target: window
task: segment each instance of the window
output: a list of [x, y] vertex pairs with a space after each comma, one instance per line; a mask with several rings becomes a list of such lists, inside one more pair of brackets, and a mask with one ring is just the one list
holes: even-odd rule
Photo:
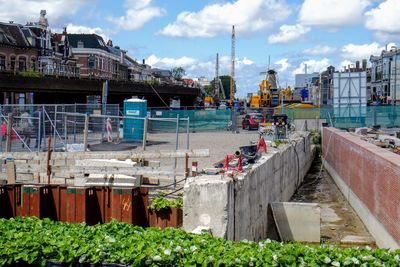
[[36, 71], [36, 58], [32, 57], [34, 58], [31, 58], [30, 65], [30, 69]]
[[21, 71], [26, 71], [26, 61], [27, 61], [26, 57], [22, 56], [20, 58], [19, 56], [18, 65], [19, 63], [18, 68], [18, 70]]
[[88, 59], [88, 64], [89, 68], [93, 69], [94, 68], [96, 67], [96, 62], [95, 57], [94, 55], [90, 55]]
[[0, 71], [6, 70], [5, 69], [6, 66], [5, 61], [5, 57], [4, 55], [0, 55]]
[[10, 70], [14, 71], [15, 69], [15, 64], [16, 60], [15, 56], [11, 56], [10, 59]]

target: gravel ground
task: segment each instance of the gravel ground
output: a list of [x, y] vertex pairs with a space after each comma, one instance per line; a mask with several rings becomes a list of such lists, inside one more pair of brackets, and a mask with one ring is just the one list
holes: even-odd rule
[[321, 165], [320, 157], [317, 155], [315, 160], [306, 177], [303, 184], [298, 190], [290, 201], [296, 202], [317, 203], [321, 206], [321, 241], [327, 242], [346, 247], [351, 246], [363, 246], [367, 245], [371, 247], [375, 247], [375, 241], [351, 206], [344, 197], [329, 174], [322, 169], [321, 176], [319, 176]]
[[[251, 141], [258, 141], [259, 136], [257, 131], [241, 131], [238, 133], [227, 132], [202, 132], [190, 133], [189, 138], [189, 149], [210, 149], [210, 157], [206, 158], [190, 159], [190, 161], [198, 161], [199, 165], [199, 168], [212, 167], [214, 163], [223, 160], [226, 154], [232, 154], [239, 149], [240, 146], [249, 145]], [[166, 133], [164, 134], [149, 134], [148, 137], [149, 143], [157, 143], [153, 145], [146, 146], [146, 150], [171, 150], [175, 149], [176, 143], [176, 134]], [[186, 134], [179, 134], [179, 149], [186, 149], [187, 145], [187, 135]]]

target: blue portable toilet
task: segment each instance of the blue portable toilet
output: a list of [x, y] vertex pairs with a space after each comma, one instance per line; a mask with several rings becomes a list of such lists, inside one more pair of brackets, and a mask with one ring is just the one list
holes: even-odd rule
[[[125, 140], [132, 141], [142, 141], [143, 137], [144, 120], [140, 119], [133, 119], [125, 118], [124, 121], [123, 132], [123, 136]], [[147, 100], [136, 98], [132, 98], [130, 99], [124, 100], [124, 116], [129, 117], [133, 117], [142, 118], [146, 117], [147, 113]]]

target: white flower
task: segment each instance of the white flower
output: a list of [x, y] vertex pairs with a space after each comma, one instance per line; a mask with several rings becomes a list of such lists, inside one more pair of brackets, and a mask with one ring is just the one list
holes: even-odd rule
[[175, 247], [174, 251], [179, 252], [182, 250], [182, 247], [178, 245], [177, 247], [176, 245], [176, 249]]
[[148, 258], [145, 262], [146, 265], [150, 265], [152, 261], [149, 259]]
[[239, 263], [237, 264], [241, 263], [241, 260], [239, 258], [235, 258], [235, 263]]
[[340, 267], [340, 263], [336, 261], [333, 261], [331, 264], [336, 267]]
[[153, 261], [161, 261], [162, 260], [161, 256], [157, 255], [153, 257]]
[[171, 255], [171, 250], [170, 249], [166, 249], [165, 251], [164, 249], [164, 254], [168, 256]]
[[329, 257], [325, 257], [324, 259], [324, 263], [328, 264], [329, 262], [330, 264], [331, 260]]
[[213, 262], [214, 261], [214, 257], [213, 256], [209, 256], [208, 258], [209, 262]]
[[272, 241], [271, 240], [267, 238], [265, 241], [267, 243], [271, 243]]
[[193, 245], [193, 246], [190, 247], [190, 250], [193, 252], [197, 250], [197, 247]]
[[276, 261], [278, 257], [277, 256], [276, 254], [273, 254], [273, 260]]

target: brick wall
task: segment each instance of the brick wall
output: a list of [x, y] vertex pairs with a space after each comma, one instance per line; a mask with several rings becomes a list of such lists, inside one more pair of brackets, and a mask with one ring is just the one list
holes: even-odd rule
[[[400, 241], [400, 156], [362, 140], [357, 136], [332, 128], [324, 128], [323, 129], [323, 154], [327, 163], [333, 168], [343, 181], [368, 209], [370, 213], [377, 219], [398, 244]], [[368, 222], [363, 222], [368, 226]]]

